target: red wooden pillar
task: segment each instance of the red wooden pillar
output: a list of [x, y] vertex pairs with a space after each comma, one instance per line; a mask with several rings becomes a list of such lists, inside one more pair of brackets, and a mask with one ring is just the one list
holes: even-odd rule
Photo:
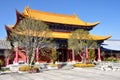
[[100, 47], [98, 47], [98, 61], [101, 61], [101, 56]]
[[70, 62], [69, 54], [69, 50], [67, 48], [67, 61]]
[[14, 50], [15, 50], [15, 54], [14, 63], [18, 63], [18, 47], [15, 47]]
[[9, 56], [6, 60], [6, 66], [10, 65], [9, 64]]
[[72, 60], [74, 63], [75, 60], [74, 49], [72, 49]]
[[88, 59], [88, 49], [86, 47], [86, 59]]
[[40, 61], [39, 60], [39, 48], [36, 48], [36, 62]]

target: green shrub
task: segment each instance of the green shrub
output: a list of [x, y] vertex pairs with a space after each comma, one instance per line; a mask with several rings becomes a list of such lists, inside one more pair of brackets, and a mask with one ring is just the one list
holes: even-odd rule
[[107, 57], [109, 58], [105, 58], [105, 61], [117, 62], [117, 58], [113, 57]]
[[2, 71], [10, 71], [10, 69], [11, 68], [5, 67], [0, 70]]
[[3, 65], [3, 61], [0, 59], [0, 65], [2, 66]]
[[0, 62], [0, 71], [2, 66], [3, 65], [3, 61], [1, 59]]

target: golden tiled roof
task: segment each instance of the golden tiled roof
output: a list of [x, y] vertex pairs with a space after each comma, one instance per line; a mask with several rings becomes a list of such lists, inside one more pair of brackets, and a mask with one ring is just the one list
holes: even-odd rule
[[[26, 7], [23, 12], [22, 15], [25, 17], [31, 18], [39, 20], [46, 22], [56, 23], [65, 24], [72, 25], [76, 25], [85, 27], [89, 27], [89, 26], [93, 27], [98, 24], [99, 24], [99, 22], [91, 23], [85, 22], [78, 18], [77, 15], [73, 14], [75, 15], [71, 15], [57, 14], [48, 12], [44, 12], [36, 10], [33, 10], [28, 7]], [[51, 32], [52, 38], [61, 38], [59, 39], [63, 38], [64, 39], [68, 39], [70, 37], [71, 33], [63, 32], [52, 32], [52, 34]], [[91, 35], [90, 33], [90, 37], [91, 36], [93, 40], [105, 40], [111, 37], [112, 36], [101, 36]], [[13, 26], [13, 25], [10, 27], [6, 27], [6, 31], [10, 30], [11, 32], [13, 30], [14, 31], [13, 27], [16, 25]], [[17, 32], [15, 33], [20, 34], [24, 35], [22, 32]], [[38, 36], [41, 37], [41, 35]], [[8, 35], [9, 37], [9, 34]]]
[[91, 23], [85, 22], [83, 21], [79, 18], [78, 18], [76, 14], [70, 15], [61, 14], [57, 14], [53, 13], [40, 11], [36, 10], [33, 10], [28, 7], [25, 7], [25, 8], [22, 14], [23, 14], [23, 16], [35, 19], [47, 22], [58, 23], [63, 24], [76, 25], [85, 27], [88, 26], [86, 27], [90, 26], [94, 27], [95, 26], [98, 24], [99, 24], [99, 22]]

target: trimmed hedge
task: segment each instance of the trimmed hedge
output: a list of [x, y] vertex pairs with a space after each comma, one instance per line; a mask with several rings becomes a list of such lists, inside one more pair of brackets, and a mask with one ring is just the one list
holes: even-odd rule
[[72, 65], [75, 67], [94, 67], [96, 65], [92, 64], [86, 64], [79, 63]]
[[19, 71], [29, 71], [30, 70], [30, 66], [26, 65], [25, 66], [21, 66], [19, 67]]
[[113, 57], [107, 57], [109, 58], [105, 58], [105, 61], [117, 62], [117, 58]]
[[[31, 68], [30, 66], [26, 65], [22, 66], [20, 66], [19, 69], [19, 71], [29, 71]], [[38, 69], [40, 68], [36, 65], [35, 64], [32, 68], [33, 69]]]

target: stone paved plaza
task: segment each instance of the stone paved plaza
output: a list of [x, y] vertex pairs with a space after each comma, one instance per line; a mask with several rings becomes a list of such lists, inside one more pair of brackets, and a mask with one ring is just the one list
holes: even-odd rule
[[120, 80], [120, 71], [104, 71], [98, 70], [91, 68], [86, 68], [88, 69], [84, 68], [85, 69], [79, 68], [73, 68], [75, 69], [63, 70], [54, 70], [44, 71], [40, 73], [30, 73], [32, 74], [28, 73], [15, 73], [1, 74], [0, 76], [0, 80]]

